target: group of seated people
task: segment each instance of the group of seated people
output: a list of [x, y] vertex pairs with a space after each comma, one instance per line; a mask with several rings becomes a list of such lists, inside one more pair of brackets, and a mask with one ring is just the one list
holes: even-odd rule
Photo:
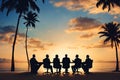
[[[58, 56], [59, 55], [55, 55], [55, 59], [54, 57], [53, 61], [54, 62], [50, 62], [49, 55], [47, 54], [45, 59], [43, 59], [43, 62], [38, 62], [36, 59], [34, 53], [33, 56], [30, 60], [31, 66], [31, 73], [37, 73], [38, 70], [43, 63], [43, 67], [47, 69], [47, 73], [50, 68], [51, 72], [52, 73], [53, 73], [53, 69], [54, 68], [52, 67], [56, 68], [56, 72], [59, 73], [61, 73], [61, 68], [64, 68], [65, 69], [65, 73], [68, 73], [68, 69], [70, 68], [70, 63], [73, 63], [75, 64], [72, 66], [71, 66], [73, 74], [78, 71], [79, 68], [82, 68], [86, 75], [87, 74], [89, 73], [89, 69], [92, 68], [92, 64], [93, 60], [91, 59], [90, 59], [89, 55], [86, 55], [86, 59], [85, 62], [81, 62], [83, 61], [79, 58], [79, 55], [74, 56], [77, 57], [71, 62], [70, 62], [70, 58], [68, 58], [67, 53], [65, 56], [62, 60], [62, 62], [60, 62], [60, 60]], [[52, 63], [53, 63], [53, 66], [53, 67], [52, 66], [52, 65], [49, 64]], [[62, 65], [60, 64], [62, 63]]]

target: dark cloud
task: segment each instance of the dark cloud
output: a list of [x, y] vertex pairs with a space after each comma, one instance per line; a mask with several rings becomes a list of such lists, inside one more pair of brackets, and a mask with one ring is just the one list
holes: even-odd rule
[[[0, 26], [0, 40], [1, 42], [5, 42], [12, 43], [14, 38], [15, 30], [15, 26], [2, 26], [4, 27]], [[17, 43], [21, 41], [22, 41], [22, 40], [25, 36], [25, 34], [23, 33], [18, 33], [17, 39]]]
[[98, 45], [85, 46], [83, 47], [90, 48], [106, 48], [111, 46], [109, 45], [98, 44]]
[[0, 34], [13, 33], [15, 32], [15, 27], [13, 26], [7, 26], [1, 27], [0, 25]]
[[[13, 26], [3, 26], [5, 27], [0, 27], [0, 43], [7, 43], [12, 44], [14, 39], [15, 29], [15, 27]], [[44, 50], [49, 48], [47, 47], [53, 46], [53, 43], [46, 43], [38, 39], [34, 38], [28, 38], [28, 48], [33, 48], [35, 50]], [[19, 44], [24, 43], [25, 39], [25, 34], [23, 33], [18, 33], [16, 43], [21, 43]]]
[[8, 63], [12, 61], [9, 59], [4, 58], [0, 58], [0, 63]]
[[68, 24], [69, 24], [69, 29], [67, 29], [67, 32], [72, 32], [81, 31], [93, 29], [97, 29], [101, 24], [102, 23], [96, 20], [96, 19], [85, 17], [76, 17], [78, 18], [74, 18], [70, 20]]
[[41, 41], [37, 39], [30, 38], [28, 41], [28, 48], [36, 48], [39, 49], [37, 48], [41, 49], [45, 49], [45, 48]]
[[91, 34], [87, 33], [89, 34], [84, 34], [79, 37], [82, 38], [87, 38], [87, 39], [92, 37], [96, 34], [90, 33]]

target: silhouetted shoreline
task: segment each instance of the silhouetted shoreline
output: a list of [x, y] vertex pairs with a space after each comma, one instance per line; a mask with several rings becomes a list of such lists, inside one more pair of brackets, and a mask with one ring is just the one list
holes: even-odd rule
[[87, 75], [82, 74], [68, 75], [45, 75], [41, 74], [33, 75], [27, 72], [23, 72], [25, 73], [0, 73], [0, 80], [120, 80], [120, 72], [93, 72], [90, 74], [85, 74]]

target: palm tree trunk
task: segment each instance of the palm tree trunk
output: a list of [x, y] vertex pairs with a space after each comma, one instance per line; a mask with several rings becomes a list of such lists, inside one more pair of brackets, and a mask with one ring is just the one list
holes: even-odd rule
[[118, 54], [117, 43], [115, 42], [116, 55], [116, 70], [114, 71], [118, 72], [119, 70], [119, 65]]
[[15, 33], [15, 35], [12, 48], [12, 54], [11, 67], [11, 71], [15, 71], [15, 66], [14, 57], [14, 53], [16, 41], [17, 37], [19, 24], [22, 13], [20, 13], [18, 17], [17, 25]]
[[28, 53], [27, 44], [27, 39], [28, 27], [25, 28], [27, 28], [26, 33], [26, 38], [25, 43], [26, 53], [28, 65], [28, 73], [29, 71], [30, 65]]

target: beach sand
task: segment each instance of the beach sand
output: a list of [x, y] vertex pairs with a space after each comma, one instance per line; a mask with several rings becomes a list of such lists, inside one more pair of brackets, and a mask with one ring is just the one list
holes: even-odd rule
[[93, 72], [90, 74], [79, 74], [71, 75], [73, 74], [65, 75], [56, 75], [54, 74], [50, 75], [46, 75], [40, 74], [34, 75], [30, 73], [26, 72], [22, 73], [0, 73], [0, 80], [120, 80], [120, 72]]

